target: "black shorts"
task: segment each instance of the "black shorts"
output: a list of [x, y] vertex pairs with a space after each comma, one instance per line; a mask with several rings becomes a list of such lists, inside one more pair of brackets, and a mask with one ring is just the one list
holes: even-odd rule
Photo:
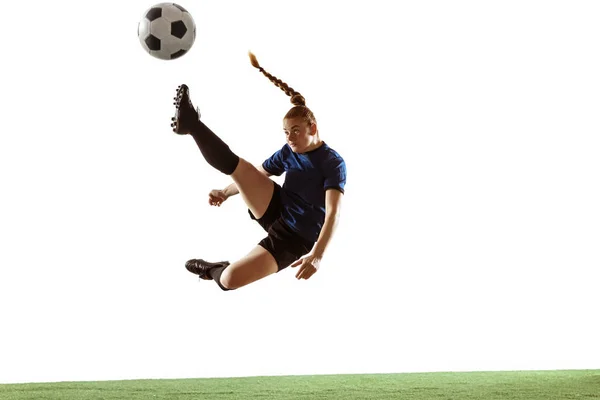
[[257, 220], [250, 210], [248, 210], [250, 217], [258, 222], [269, 235], [261, 240], [258, 244], [269, 252], [276, 260], [278, 267], [278, 272], [282, 270], [312, 250], [314, 243], [306, 240], [290, 228], [284, 221], [282, 217], [281, 186], [274, 182], [274, 192], [265, 214]]

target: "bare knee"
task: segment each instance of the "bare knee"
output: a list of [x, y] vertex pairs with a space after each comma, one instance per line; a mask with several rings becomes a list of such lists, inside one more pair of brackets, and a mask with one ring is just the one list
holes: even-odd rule
[[236, 169], [232, 175], [232, 176], [235, 180], [235, 177], [240, 175], [241, 174], [245, 174], [243, 173], [249, 169], [254, 168], [255, 168], [251, 163], [240, 157]]

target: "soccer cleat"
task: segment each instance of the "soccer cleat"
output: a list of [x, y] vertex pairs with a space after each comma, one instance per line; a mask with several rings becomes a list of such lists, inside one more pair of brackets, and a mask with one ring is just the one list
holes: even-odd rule
[[212, 277], [210, 277], [209, 272], [212, 268], [225, 266], [226, 267], [230, 265], [230, 263], [226, 261], [212, 263], [201, 259], [192, 259], [187, 261], [185, 265], [187, 270], [192, 273], [198, 275], [201, 279], [208, 280], [212, 280]]
[[172, 121], [171, 126], [174, 132], [181, 135], [189, 134], [200, 117], [200, 112], [199, 108], [194, 108], [189, 95], [189, 89], [187, 85], [183, 84], [177, 88], [175, 100], [174, 104], [176, 107], [175, 117], [171, 118]]

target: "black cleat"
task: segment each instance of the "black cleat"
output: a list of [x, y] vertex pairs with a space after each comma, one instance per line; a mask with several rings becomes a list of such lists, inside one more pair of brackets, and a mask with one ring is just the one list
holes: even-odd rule
[[199, 108], [195, 109], [191, 101], [189, 94], [189, 89], [187, 85], [183, 84], [177, 88], [175, 100], [174, 104], [176, 108], [175, 116], [171, 119], [172, 121], [171, 126], [174, 132], [182, 135], [189, 134], [200, 117], [200, 113]]
[[187, 261], [185, 265], [187, 270], [192, 273], [198, 275], [201, 279], [208, 280], [212, 280], [209, 274], [210, 269], [217, 267], [227, 266], [231, 264], [226, 261], [212, 263], [201, 259], [192, 259]]

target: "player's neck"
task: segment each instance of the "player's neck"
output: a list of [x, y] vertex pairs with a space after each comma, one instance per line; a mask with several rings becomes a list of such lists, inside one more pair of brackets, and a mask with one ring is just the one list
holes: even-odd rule
[[320, 139], [316, 139], [315, 142], [308, 146], [303, 152], [304, 153], [310, 152], [315, 150], [322, 146], [324, 142], [319, 138]]

